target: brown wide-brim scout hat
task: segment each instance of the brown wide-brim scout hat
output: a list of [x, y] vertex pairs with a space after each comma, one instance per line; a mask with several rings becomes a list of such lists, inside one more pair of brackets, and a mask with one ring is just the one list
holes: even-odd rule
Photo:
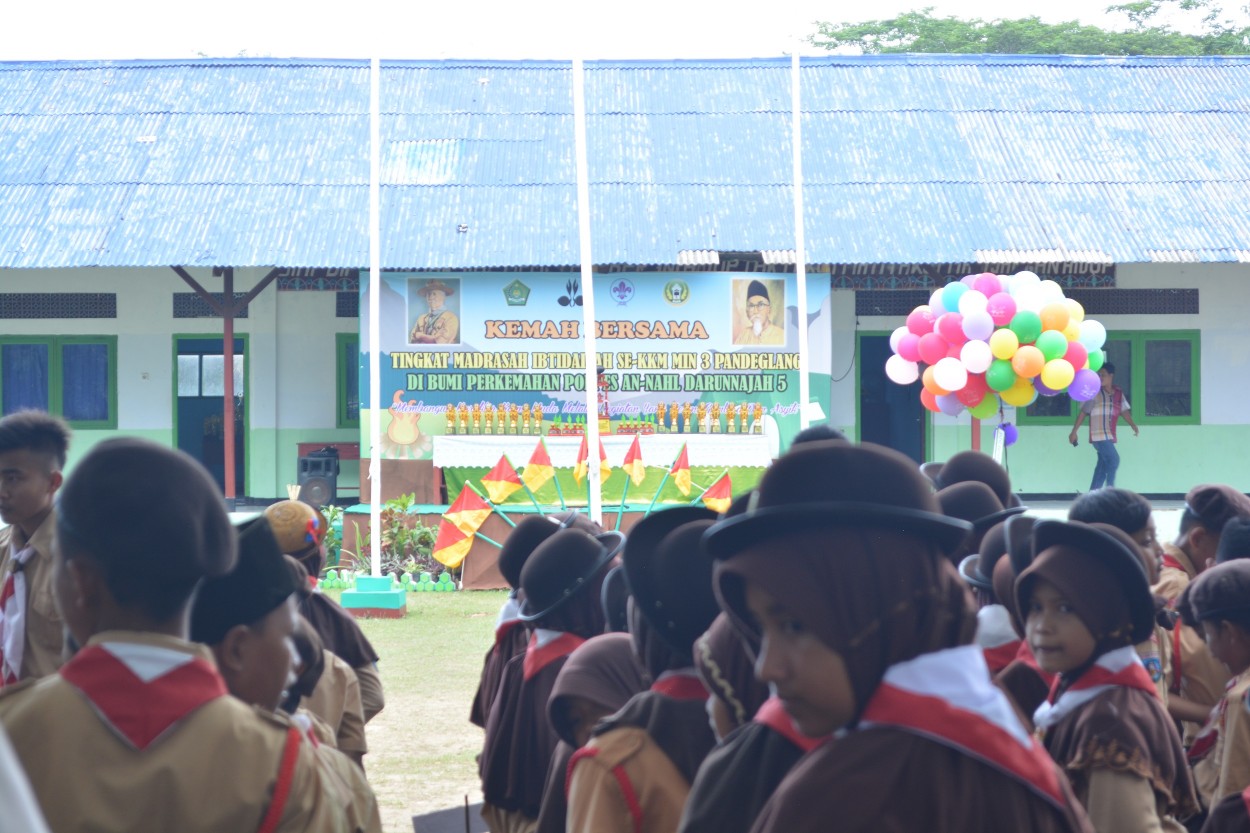
[[439, 280], [431, 280], [417, 290], [417, 294], [424, 298], [432, 291], [442, 291], [446, 297], [454, 294], [454, 289], [450, 287], [446, 284]]
[[971, 523], [943, 515], [932, 488], [911, 459], [889, 448], [868, 443], [856, 445], [840, 441], [804, 443], [776, 460], [762, 477], [752, 505], [742, 514], [724, 519], [711, 528], [704, 538], [704, 545], [713, 557], [723, 559], [752, 547], [789, 534], [840, 527], [886, 529], [931, 541], [947, 555], [959, 546], [971, 529]]
[[591, 579], [605, 567], [623, 548], [625, 536], [615, 531], [593, 535], [581, 529], [568, 528], [559, 530], [536, 547], [521, 569], [521, 588], [525, 595], [518, 618], [527, 622], [539, 619], [553, 612], [580, 593], [591, 587]]
[[[1036, 522], [1032, 527], [1030, 563], [1051, 547], [1062, 546], [1076, 550], [1104, 565], [1116, 578], [1116, 584], [1127, 602], [1131, 625], [1131, 644], [1137, 644], [1150, 639], [1155, 624], [1155, 605], [1146, 573], [1135, 542], [1122, 530], [1107, 524], [1043, 519]], [[1016, 602], [1023, 614], [1027, 609], [1027, 600], [1021, 592], [1027, 587], [1025, 572], [1026, 568], [1017, 571]]]
[[973, 525], [972, 534], [981, 533], [1011, 516], [1025, 512], [1028, 507], [1016, 506], [1005, 508], [991, 487], [979, 481], [963, 481], [943, 488], [937, 492], [937, 498], [944, 515], [967, 521]]
[[1006, 520], [1004, 519], [988, 529], [982, 539], [978, 552], [970, 554], [961, 560], [958, 569], [961, 576], [967, 583], [983, 591], [994, 593], [993, 582], [993, 573], [998, 561], [1007, 554]]
[[701, 539], [717, 518], [717, 514], [703, 507], [676, 507], [657, 512], [643, 519], [631, 531], [622, 559], [630, 590], [637, 610], [671, 647], [683, 654], [691, 654], [695, 640], [707, 629], [719, 611], [713, 588], [713, 560], [699, 548]]
[[301, 553], [320, 543], [324, 539], [328, 525], [324, 515], [318, 508], [298, 500], [284, 500], [273, 504], [265, 509], [264, 513], [274, 537], [283, 553], [293, 555]]
[[602, 528], [588, 517], [578, 512], [570, 510], [557, 513], [528, 515], [512, 529], [503, 544], [498, 557], [497, 566], [502, 576], [512, 588], [519, 588], [523, 566], [537, 547], [561, 529], [570, 528], [581, 529], [593, 535], [603, 532]]
[[610, 569], [605, 576], [600, 592], [607, 630], [611, 632], [628, 632], [628, 601], [631, 596], [627, 578], [624, 572], [624, 565], [618, 565]]
[[1019, 500], [1012, 491], [1010, 477], [1005, 468], [995, 461], [993, 457], [980, 451], [966, 450], [953, 455], [932, 475], [936, 488], [942, 489], [958, 483], [971, 481], [984, 483], [991, 488], [1004, 506], [1014, 506], [1019, 504]]

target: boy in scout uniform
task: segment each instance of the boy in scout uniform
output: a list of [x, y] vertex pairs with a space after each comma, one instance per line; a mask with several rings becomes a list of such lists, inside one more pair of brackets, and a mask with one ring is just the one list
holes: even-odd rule
[[237, 544], [217, 488], [208, 473], [189, 456], [138, 438], [119, 438], [101, 442], [84, 457], [62, 487], [57, 514], [54, 585], [58, 607], [81, 650], [55, 675], [9, 687], [0, 696], [0, 719], [27, 774], [51, 830], [187, 830], [241, 833], [248, 831], [349, 831], [346, 815], [319, 770], [312, 745], [289, 720], [231, 698], [207, 648], [187, 641], [191, 601], [202, 580], [228, 573], [237, 559]]

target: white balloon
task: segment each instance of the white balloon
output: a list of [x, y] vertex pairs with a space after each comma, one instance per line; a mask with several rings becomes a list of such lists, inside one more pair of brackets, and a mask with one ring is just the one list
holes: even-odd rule
[[919, 370], [917, 362], [909, 362], [897, 354], [891, 356], [887, 361], [885, 366], [887, 378], [900, 385], [910, 384], [919, 378]]
[[965, 343], [961, 349], [960, 361], [969, 373], [983, 373], [987, 371], [994, 358], [993, 354], [987, 342], [978, 340], [973, 340]]
[[942, 304], [942, 289], [938, 288], [931, 295], [928, 305], [933, 313], [935, 319], [939, 317], [944, 313], [950, 311]]
[[1079, 326], [1079, 335], [1078, 339], [1090, 352], [1102, 349], [1106, 340], [1106, 329], [1100, 322], [1090, 319], [1084, 319]]
[[1040, 279], [1035, 273], [1026, 270], [1016, 273], [1013, 277], [1010, 283], [1010, 293], [1014, 297], [1035, 287], [1040, 283]]
[[1061, 302], [1065, 299], [1063, 289], [1056, 281], [1048, 279], [1040, 282], [1038, 286], [1042, 299], [1044, 305], [1051, 303]]
[[906, 325], [897, 328], [892, 333], [889, 340], [889, 344], [892, 352], [897, 353], [899, 342], [903, 336], [907, 335], [909, 331]]
[[982, 292], [975, 290], [969, 290], [961, 296], [958, 303], [959, 311], [962, 315], [966, 316], [975, 312], [984, 311], [987, 307], [988, 303], [988, 299]]
[[1027, 285], [1018, 289], [1013, 296], [1017, 306], [1017, 312], [1022, 311], [1030, 311], [1036, 313], [1040, 312], [1045, 303], [1041, 289], [1036, 285], [1029, 286]]
[[960, 359], [948, 356], [937, 362], [934, 366], [934, 381], [940, 387], [953, 393], [962, 389], [966, 386], [968, 372]]

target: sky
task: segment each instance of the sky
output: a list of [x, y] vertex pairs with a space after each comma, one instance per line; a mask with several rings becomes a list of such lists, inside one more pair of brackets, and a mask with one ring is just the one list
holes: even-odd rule
[[6, 35], [0, 43], [0, 61], [228, 57], [232, 56], [415, 59], [592, 59], [762, 57], [825, 52], [804, 42], [819, 20], [855, 21], [883, 17], [931, 4], [939, 15], [982, 18], [1038, 16], [1049, 22], [1077, 19], [1086, 24], [1114, 27], [1119, 19], [1103, 13], [1110, 0], [938, 0], [851, 2], [844, 0], [636, 0], [608, 3], [591, 0], [273, 0], [216, 0], [212, 3], [178, 4], [163, 0], [56, 0], [8, 3], [5, 12]]

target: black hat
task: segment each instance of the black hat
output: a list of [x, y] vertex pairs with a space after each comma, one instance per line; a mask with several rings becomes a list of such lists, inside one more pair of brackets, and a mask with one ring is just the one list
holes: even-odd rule
[[1250, 518], [1235, 517], [1226, 522], [1222, 531], [1217, 549], [1216, 558], [1217, 563], [1224, 563], [1232, 560], [1250, 558]]
[[764, 284], [758, 280], [752, 279], [748, 285], [746, 298], [757, 297], [762, 297], [770, 300], [770, 296]]
[[[1076, 550], [1103, 565], [1113, 574], [1127, 604], [1131, 627], [1131, 644], [1138, 644], [1149, 639], [1153, 631], [1155, 620], [1155, 605], [1142, 560], [1132, 539], [1120, 529], [1107, 524], [1043, 519], [1033, 524], [1030, 562], [1052, 547], [1063, 546]], [[1027, 575], [1024, 570], [1019, 570], [1016, 584], [1017, 596], [1016, 600], [1022, 612], [1027, 608], [1021, 592], [1026, 586]]]
[[1003, 505], [991, 487], [981, 481], [964, 481], [944, 487], [937, 492], [937, 498], [944, 515], [971, 522], [973, 534], [980, 533], [1011, 516], [1026, 512], [1026, 507], [1017, 506], [1004, 509]]
[[959, 564], [959, 572], [966, 582], [983, 591], [993, 593], [993, 572], [997, 563], [1007, 552], [1006, 520], [1004, 519], [987, 530], [980, 543], [979, 552], [968, 555]]
[[1232, 619], [1240, 623], [1250, 620], [1250, 560], [1237, 558], [1225, 563], [1218, 564], [1206, 570], [1185, 589], [1183, 595], [1186, 617], [1195, 627], [1203, 620]]
[[951, 553], [962, 543], [972, 524], [943, 515], [929, 483], [921, 476], [913, 460], [891, 449], [868, 443], [857, 445], [839, 441], [811, 442], [794, 448], [774, 462], [761, 479], [753, 507], [743, 514], [721, 520], [705, 535], [704, 544], [715, 558], [725, 558], [757, 544], [786, 534], [837, 527], [882, 527], [930, 540], [944, 553]]
[[566, 528], [559, 530], [538, 545], [525, 563], [521, 571], [520, 584], [525, 596], [518, 618], [523, 621], [535, 621], [553, 612], [590, 585], [589, 580], [616, 556], [624, 544], [624, 536], [616, 531], [593, 535], [581, 529]]
[[717, 515], [704, 507], [675, 507], [652, 514], [638, 523], [631, 532], [622, 560], [637, 610], [670, 647], [684, 655], [690, 655], [694, 642], [707, 628], [719, 612], [712, 584], [713, 561], [699, 546], [702, 536], [715, 520]]
[[627, 605], [630, 595], [630, 591], [623, 565], [618, 565], [607, 571], [601, 589], [601, 601], [604, 611], [608, 632], [628, 632], [628, 624]]
[[513, 528], [505, 540], [498, 556], [497, 567], [504, 578], [512, 588], [520, 588], [522, 568], [537, 546], [561, 529], [570, 528], [582, 529], [592, 535], [602, 532], [601, 527], [579, 512], [572, 510], [544, 515], [528, 515]]
[[1005, 528], [1007, 544], [1007, 554], [1011, 562], [1013, 571], [1017, 576], [1027, 568], [1032, 561], [1033, 556], [1032, 541], [1033, 528], [1038, 523], [1039, 519], [1035, 517], [1022, 515], [1009, 518], [1005, 523]]
[[225, 575], [204, 582], [197, 593], [191, 616], [191, 640], [211, 645], [220, 642], [231, 628], [255, 622], [281, 605], [300, 588], [264, 516], [248, 521], [237, 528], [239, 557], [235, 568]]
[[1185, 510], [1200, 521], [1203, 526], [1214, 533], [1219, 534], [1227, 522], [1234, 517], [1250, 517], [1250, 499], [1245, 494], [1230, 486], [1222, 484], [1205, 484], [1193, 487], [1187, 494], [1185, 500]]
[[1011, 490], [1010, 476], [1004, 468], [989, 455], [979, 451], [965, 450], [952, 455], [932, 477], [937, 488], [942, 489], [959, 482], [976, 481], [988, 485], [994, 492], [1003, 506], [1018, 505], [1018, 500]]

